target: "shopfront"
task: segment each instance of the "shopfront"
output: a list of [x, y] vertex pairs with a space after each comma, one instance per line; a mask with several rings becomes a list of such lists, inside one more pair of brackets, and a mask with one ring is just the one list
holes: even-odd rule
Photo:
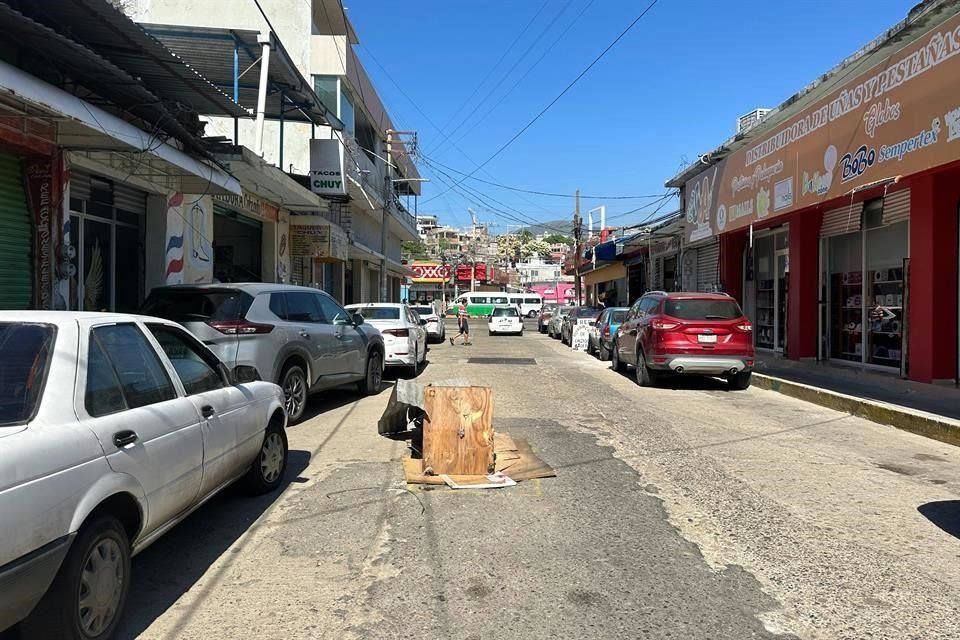
[[715, 237], [704, 242], [682, 248], [680, 261], [681, 279], [681, 288], [685, 291], [712, 292], [719, 290], [719, 243]]
[[747, 306], [749, 315], [754, 325], [755, 347], [762, 349], [769, 349], [781, 353], [786, 350], [788, 339], [789, 273], [790, 269], [789, 254], [789, 232], [786, 224], [775, 229], [755, 234], [752, 251], [748, 249], [747, 259], [751, 262], [752, 269], [747, 271], [748, 280], [743, 288], [751, 302]]
[[65, 256], [69, 264], [69, 297], [67, 303], [69, 310], [136, 312], [144, 298], [145, 266], [144, 258], [145, 218], [147, 210], [147, 193], [123, 183], [79, 170], [72, 170], [69, 183], [69, 221], [64, 228]]
[[821, 312], [820, 343], [822, 357], [841, 363], [849, 362], [900, 371], [904, 364], [904, 333], [908, 299], [905, 275], [908, 269], [910, 198], [910, 190], [906, 189], [880, 198], [824, 212], [820, 236], [822, 263], [820, 286], [827, 302]]
[[627, 299], [628, 295], [627, 286], [627, 269], [623, 262], [616, 262], [611, 264], [598, 267], [591, 271], [585, 273], [582, 277], [582, 284], [586, 291], [587, 303], [600, 306], [624, 306], [628, 304]]

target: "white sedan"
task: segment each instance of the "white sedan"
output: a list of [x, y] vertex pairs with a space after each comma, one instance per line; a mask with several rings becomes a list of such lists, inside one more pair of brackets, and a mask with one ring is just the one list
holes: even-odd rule
[[441, 343], [445, 342], [445, 326], [439, 314], [429, 305], [417, 305], [412, 308], [422, 320], [426, 321], [425, 329], [427, 332], [427, 337]]
[[131, 558], [223, 488], [241, 478], [253, 492], [265, 493], [281, 486], [287, 463], [286, 417], [282, 390], [272, 383], [258, 382], [253, 367], [237, 367], [232, 373], [202, 344], [178, 324], [154, 318], [118, 314], [32, 311], [0, 313], [0, 557], [0, 632], [19, 622], [23, 638], [110, 638], [119, 620], [131, 580]]
[[421, 364], [426, 361], [427, 341], [426, 321], [421, 319], [408, 305], [399, 303], [364, 303], [345, 306], [349, 312], [361, 315], [365, 322], [378, 329], [383, 337], [385, 350], [385, 366], [409, 368], [414, 375], [419, 372]]
[[501, 307], [495, 307], [488, 319], [488, 325], [489, 335], [500, 334], [510, 334], [523, 335], [524, 325], [517, 308], [512, 306], [503, 306]]

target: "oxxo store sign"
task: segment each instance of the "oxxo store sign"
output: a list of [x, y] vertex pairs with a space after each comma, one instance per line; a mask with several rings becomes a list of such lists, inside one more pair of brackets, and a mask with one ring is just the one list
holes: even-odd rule
[[347, 195], [344, 172], [344, 158], [343, 145], [338, 140], [312, 139], [310, 143], [310, 185], [313, 192], [322, 195]]
[[415, 262], [407, 266], [416, 274], [409, 280], [414, 284], [444, 283], [449, 281], [451, 271], [449, 266], [440, 263], [432, 262]]
[[855, 188], [912, 174], [956, 160], [960, 155], [960, 95], [957, 91], [957, 79], [960, 75], [960, 16], [954, 16], [795, 116], [767, 132], [688, 181], [684, 186], [688, 240], [693, 242], [852, 193]]

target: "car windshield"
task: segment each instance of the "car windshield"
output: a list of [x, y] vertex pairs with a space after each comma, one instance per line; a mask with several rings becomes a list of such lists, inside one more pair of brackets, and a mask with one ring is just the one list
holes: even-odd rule
[[593, 307], [577, 307], [573, 315], [577, 318], [597, 318], [602, 311], [602, 309]]
[[24, 323], [0, 323], [0, 360], [4, 363], [0, 370], [0, 427], [16, 425], [29, 421], [34, 414], [41, 397], [55, 337], [55, 329], [48, 325]]
[[518, 313], [516, 309], [511, 307], [506, 308], [498, 308], [494, 309], [492, 315], [495, 317], [517, 317]]
[[664, 308], [664, 313], [669, 316], [683, 320], [732, 320], [742, 316], [742, 312], [738, 304], [732, 300], [700, 299], [667, 299]]
[[243, 318], [253, 301], [252, 296], [238, 289], [159, 289], [153, 291], [141, 307], [140, 313], [177, 322], [220, 320], [239, 320]]
[[363, 307], [350, 308], [349, 310], [360, 315], [367, 320], [400, 320], [400, 309], [396, 307], [367, 306]]
[[420, 316], [426, 316], [435, 315], [435, 311], [431, 307], [423, 306], [412, 307]]

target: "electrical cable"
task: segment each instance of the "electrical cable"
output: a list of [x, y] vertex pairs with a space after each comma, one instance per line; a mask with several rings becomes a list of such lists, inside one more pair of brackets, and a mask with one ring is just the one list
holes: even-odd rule
[[[659, 0], [652, 0], [642, 12], [585, 68], [548, 104], [532, 119], [473, 171], [458, 182], [460, 184], [470, 177], [502, 153], [545, 114], [616, 45], [622, 38], [626, 36], [641, 19], [656, 5]], [[439, 196], [434, 196], [422, 204], [426, 204]]]
[[450, 138], [466, 124], [469, 120], [486, 102], [517, 67], [543, 37], [553, 26], [572, 3], [573, 0], [568, 0], [561, 9], [513, 64], [507, 72], [503, 75], [474, 107], [470, 112], [454, 129], [447, 133], [441, 142], [434, 147], [430, 152], [432, 154], [437, 153]]

